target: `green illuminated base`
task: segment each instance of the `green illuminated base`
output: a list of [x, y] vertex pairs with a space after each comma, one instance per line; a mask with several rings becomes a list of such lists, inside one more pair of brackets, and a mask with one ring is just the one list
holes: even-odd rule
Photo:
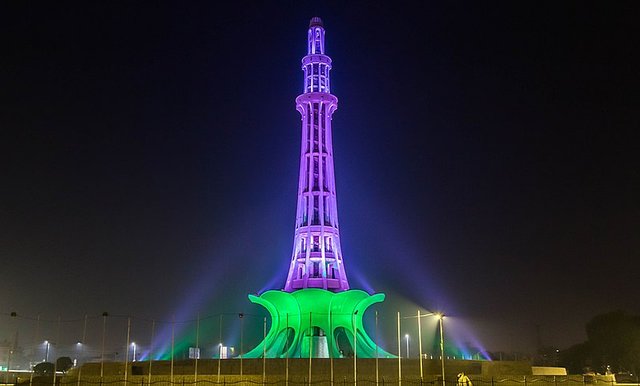
[[351, 290], [335, 293], [326, 290], [309, 288], [296, 291], [291, 293], [282, 291], [270, 290], [259, 296], [249, 295], [250, 302], [264, 306], [269, 312], [272, 320], [271, 327], [263, 342], [242, 357], [247, 358], [288, 358], [329, 357], [353, 357], [354, 330], [356, 333], [355, 355], [360, 358], [391, 358], [395, 356], [378, 347], [367, 334], [364, 328], [362, 318], [367, 308], [373, 304], [384, 301], [385, 295], [381, 293], [370, 295], [361, 290]]

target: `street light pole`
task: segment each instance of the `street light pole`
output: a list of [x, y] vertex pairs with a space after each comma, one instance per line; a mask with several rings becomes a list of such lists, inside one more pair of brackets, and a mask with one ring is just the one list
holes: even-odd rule
[[132, 361], [133, 362], [137, 361], [136, 360], [136, 350], [137, 346], [135, 342], [132, 342], [131, 345], [133, 350]]
[[222, 328], [223, 316], [221, 313], [219, 316], [219, 343], [219, 354], [217, 370], [217, 378], [216, 382], [219, 383], [221, 370], [220, 372], [222, 354], [222, 346], [223, 348], [222, 339]]
[[129, 357], [130, 336], [131, 336], [130, 331], [131, 333], [131, 317], [127, 317], [127, 332], [126, 339], [127, 339], [125, 347], [126, 351], [125, 353], [124, 372], [124, 384], [127, 385], [129, 369], [128, 363]]
[[46, 349], [45, 354], [45, 362], [48, 362], [50, 346], [50, 342], [47, 340], [45, 340]]
[[400, 316], [400, 312], [397, 312], [397, 334], [398, 356], [398, 385], [401, 386], [402, 378], [401, 354], [401, 341]]
[[100, 371], [100, 375], [101, 381], [102, 381], [104, 374], [104, 356], [105, 346], [106, 324], [106, 319], [109, 313], [105, 312], [104, 311], [102, 315], [103, 319], [102, 338], [101, 352]]
[[419, 308], [417, 312], [418, 332], [419, 356], [420, 366], [420, 378], [422, 382], [423, 376], [423, 363], [422, 344], [421, 323], [421, 314]]
[[240, 358], [240, 380], [242, 383], [243, 375], [243, 355], [242, 357], [243, 349], [243, 319], [244, 315], [243, 313], [239, 313], [240, 325], [240, 350], [239, 354]]
[[405, 334], [406, 344], [406, 357], [408, 360], [409, 356], [409, 334]]
[[[441, 374], [443, 381], [442, 386], [445, 386], [444, 373], [444, 342], [443, 325], [443, 321], [444, 315], [440, 313], [436, 313], [430, 312], [423, 315], [418, 309], [416, 317], [418, 324], [418, 338], [419, 348], [420, 370], [420, 376], [422, 380], [423, 374], [423, 360], [422, 345], [421, 322], [421, 317], [433, 316], [435, 315], [438, 319], [440, 331], [440, 340], [441, 362]], [[407, 340], [407, 358], [409, 355], [409, 336], [407, 333], [405, 336]]]
[[357, 331], [355, 319], [357, 314], [358, 314], [358, 310], [357, 310], [353, 313], [352, 317], [353, 337], [353, 346], [354, 368], [354, 385], [357, 385]]
[[439, 320], [440, 336], [440, 340], [441, 362], [441, 370], [442, 382], [442, 386], [446, 386], [445, 379], [445, 373], [444, 352], [444, 340], [443, 323], [444, 315], [442, 314], [437, 314]]

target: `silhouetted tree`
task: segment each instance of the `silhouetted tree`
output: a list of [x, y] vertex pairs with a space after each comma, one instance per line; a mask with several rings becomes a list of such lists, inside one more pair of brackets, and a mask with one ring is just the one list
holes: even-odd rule
[[55, 368], [54, 364], [50, 362], [41, 362], [34, 366], [33, 370], [35, 375], [40, 376], [49, 376], [53, 375]]
[[640, 316], [627, 314], [625, 311], [616, 311], [608, 313], [602, 314], [596, 316], [586, 324], [586, 330], [589, 343], [592, 349], [592, 357], [594, 366], [599, 370], [611, 365], [614, 370], [621, 371], [630, 371], [635, 372], [640, 369]]
[[566, 367], [569, 374], [583, 374], [589, 372], [593, 364], [591, 360], [592, 355], [590, 346], [588, 342], [578, 344], [574, 345], [567, 349], [559, 351], [560, 364], [565, 367]]
[[560, 352], [561, 364], [572, 373], [584, 372], [590, 370], [600, 373], [604, 373], [609, 365], [614, 372], [629, 371], [636, 373], [640, 370], [640, 315], [631, 315], [623, 311], [615, 311], [594, 316], [586, 325], [587, 341]]
[[59, 357], [56, 362], [56, 369], [65, 373], [70, 369], [73, 367], [73, 362], [70, 357]]
[[546, 346], [538, 349], [533, 361], [534, 365], [539, 366], [557, 366], [559, 362], [559, 357], [558, 350], [554, 347], [550, 346]]

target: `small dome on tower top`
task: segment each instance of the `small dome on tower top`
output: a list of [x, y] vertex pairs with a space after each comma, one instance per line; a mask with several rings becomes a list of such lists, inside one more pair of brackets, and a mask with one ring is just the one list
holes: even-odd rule
[[310, 20], [309, 27], [310, 28], [314, 26], [318, 26], [323, 27], [323, 23], [320, 17], [314, 17]]

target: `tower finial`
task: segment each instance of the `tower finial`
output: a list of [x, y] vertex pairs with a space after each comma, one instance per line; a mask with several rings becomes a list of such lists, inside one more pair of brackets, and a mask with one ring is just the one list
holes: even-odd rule
[[310, 28], [316, 26], [324, 27], [323, 24], [323, 23], [320, 17], [314, 17], [310, 20], [309, 27]]
[[324, 49], [325, 47], [324, 42], [325, 32], [322, 21], [319, 17], [313, 17], [310, 21], [309, 25], [308, 34], [308, 55], [323, 54], [325, 53]]

